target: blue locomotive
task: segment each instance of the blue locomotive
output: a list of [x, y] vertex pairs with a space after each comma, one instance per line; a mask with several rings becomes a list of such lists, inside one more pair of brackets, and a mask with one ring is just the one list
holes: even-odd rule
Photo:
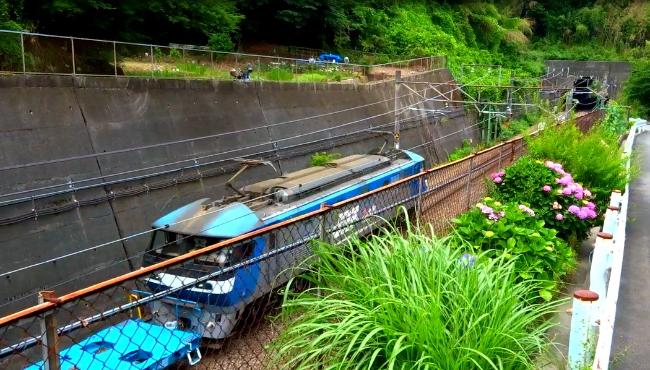
[[[152, 226], [157, 229], [143, 258], [143, 265], [147, 266], [270, 225], [316, 210], [323, 204], [333, 204], [381, 187], [420, 172], [423, 168], [424, 159], [411, 151], [393, 151], [385, 154], [352, 155], [335, 160], [325, 166], [315, 166], [235, 189], [236, 195], [215, 202], [207, 198], [197, 200], [173, 211], [155, 221]], [[287, 282], [292, 275], [291, 270], [310, 255], [308, 242], [290, 249], [219, 275], [214, 279], [195, 284], [196, 279], [284, 247], [298, 244], [308, 234], [319, 233], [319, 220], [307, 220], [293, 231], [282, 229], [196, 259], [191, 262], [153, 275], [145, 280], [146, 290], [138, 293], [145, 295], [171, 288], [192, 286], [149, 304], [153, 320], [170, 328], [178, 328], [198, 333], [206, 338], [221, 339], [229, 336], [247, 304]], [[352, 229], [349, 224], [388, 207], [398, 198], [413, 199], [420, 190], [416, 179], [402, 190], [403, 194], [384, 200], [368, 200], [341, 212], [327, 230], [331, 242], [341, 241], [351, 233], [369, 233], [376, 225], [368, 221], [362, 229]]]

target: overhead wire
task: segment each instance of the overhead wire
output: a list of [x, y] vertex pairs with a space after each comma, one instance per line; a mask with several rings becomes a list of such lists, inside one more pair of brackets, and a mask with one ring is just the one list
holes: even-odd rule
[[[103, 180], [101, 183], [93, 184], [92, 187], [104, 186], [113, 184], [113, 182], [106, 182], [105, 179], [118, 176], [155, 169], [188, 162], [195, 162], [194, 166], [183, 167], [186, 168], [194, 168], [199, 160], [267, 145], [272, 145], [280, 142], [315, 134], [351, 125], [387, 115], [393, 114], [393, 112], [387, 112], [352, 121], [336, 126], [289, 137], [256, 144], [241, 148], [237, 148], [222, 152], [209, 154], [171, 162], [164, 163], [152, 166], [97, 176], [92, 178], [73, 181], [37, 188], [28, 189], [10, 193], [2, 194], [0, 196], [2, 198], [56, 188], [65, 187], [70, 188], [64, 192], [73, 191], [86, 188], [75, 187], [75, 185], [92, 181]], [[246, 129], [189, 139], [182, 140], [182, 142], [188, 142], [207, 138], [211, 138], [239, 133], [246, 131], [262, 129], [266, 127], [302, 121], [366, 107], [372, 105], [380, 104], [396, 99], [393, 98], [380, 101], [333, 112], [287, 121], [275, 124], [257, 127], [253, 129]], [[26, 166], [55, 163], [75, 159], [80, 157], [69, 157], [69, 158], [11, 166], [0, 168], [0, 171], [8, 169], [22, 168]], [[177, 142], [167, 142], [144, 147], [132, 148], [128, 149], [129, 151], [166, 145], [170, 145]], [[33, 197], [24, 197], [0, 202], [0, 206], [10, 202], [21, 201], [28, 201], [33, 199]], [[116, 151], [111, 152], [97, 153], [98, 155], [115, 154]], [[164, 174], [177, 171], [184, 168], [178, 168], [162, 173]], [[44, 196], [56, 195], [62, 192], [45, 193]], [[401, 98], [416, 94], [412, 92], [398, 97]], [[161, 173], [157, 173], [152, 175], [146, 175], [147, 177], [160, 175]], [[250, 153], [244, 155], [249, 156], [258, 154], [260, 153]], [[234, 157], [222, 160], [224, 161], [239, 158]], [[121, 179], [120, 182], [125, 181], [129, 181], [132, 179]], [[423, 92], [431, 88], [426, 88], [418, 92]], [[90, 158], [94, 155], [89, 155], [82, 158]], [[127, 149], [116, 152], [128, 151]], [[39, 198], [44, 195], [39, 194]]]
[[[150, 233], [163, 228], [155, 228], [153, 229], [144, 231], [97, 245], [60, 256], [26, 266], [6, 272], [0, 273], [0, 277], [6, 276], [45, 264], [76, 255], [117, 243], [125, 241], [132, 238], [137, 237]], [[174, 223], [174, 225], [194, 219], [199, 217], [203, 217], [219, 210], [219, 209], [199, 215], [187, 218]], [[411, 106], [417, 105], [443, 95], [454, 91], [460, 88], [460, 85], [452, 90], [436, 96], [422, 100], [422, 101], [408, 105]], [[245, 201], [248, 203], [271, 196], [273, 194], [267, 194], [256, 198]], [[304, 134], [296, 136], [299, 137], [304, 136], [309, 134]], [[319, 131], [330, 130], [331, 128], [319, 130]], [[420, 117], [428, 115], [428, 114], [420, 114]], [[347, 123], [343, 125], [348, 125], [351, 123]], [[290, 138], [286, 138], [281, 140], [286, 140]], [[325, 139], [330, 141], [330, 138]], [[383, 116], [383, 114], [378, 115], [379, 116]], [[464, 131], [463, 129], [458, 132]]]

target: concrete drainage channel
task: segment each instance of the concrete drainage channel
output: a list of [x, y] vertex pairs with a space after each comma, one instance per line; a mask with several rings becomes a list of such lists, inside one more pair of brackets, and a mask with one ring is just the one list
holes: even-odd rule
[[[618, 189], [612, 192], [608, 209], [606, 213], [602, 231], [598, 232], [594, 245], [589, 278], [589, 289], [578, 290], [574, 293], [568, 353], [568, 369], [574, 370], [590, 368], [597, 370], [607, 370], [609, 366], [622, 271], [626, 232], [627, 215], [629, 202], [629, 183], [622, 194]], [[631, 163], [630, 156], [636, 135], [650, 129], [646, 120], [630, 119], [634, 123], [624, 144], [624, 155], [629, 157], [626, 165], [629, 171]]]

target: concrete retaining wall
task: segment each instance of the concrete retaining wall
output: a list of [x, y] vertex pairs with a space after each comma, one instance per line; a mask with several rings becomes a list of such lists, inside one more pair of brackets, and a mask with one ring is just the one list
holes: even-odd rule
[[555, 72], [565, 71], [566, 74], [573, 76], [592, 76], [599, 80], [609, 84], [608, 92], [610, 97], [615, 98], [621, 92], [625, 82], [628, 78], [630, 73], [631, 67], [628, 62], [618, 61], [585, 61], [563, 60], [548, 60], [544, 62], [550, 72], [557, 71]]
[[[0, 157], [0, 195], [50, 185], [54, 187], [43, 191], [0, 197], [1, 202], [35, 195], [34, 200], [18, 201], [0, 206], [0, 256], [0, 273], [146, 230], [154, 219], [187, 202], [206, 196], [217, 198], [227, 194], [223, 185], [237, 165], [228, 159], [235, 157], [261, 157], [270, 160], [282, 171], [291, 171], [308, 165], [309, 154], [318, 150], [336, 151], [343, 154], [366, 152], [385, 143], [382, 135], [367, 130], [391, 130], [394, 119], [394, 82], [361, 85], [345, 84], [299, 84], [255, 82], [160, 80], [121, 78], [38, 76], [11, 76], [0, 78], [0, 139], [4, 145]], [[35, 302], [35, 297], [19, 298], [83, 274], [91, 275], [56, 287], [58, 294], [139, 266], [139, 255], [150, 238], [146, 236], [113, 244], [56, 262], [0, 278], [0, 313]], [[405, 111], [401, 144], [404, 149], [445, 136], [433, 145], [417, 148], [431, 161], [442, 160], [466, 138], [475, 138], [476, 130], [460, 106], [452, 106], [447, 119], [422, 117], [423, 112]], [[239, 183], [255, 181], [275, 175], [270, 167], [257, 167], [248, 171]], [[447, 70], [437, 70], [408, 78], [440, 82], [453, 79]], [[29, 163], [93, 154], [100, 156], [24, 167]], [[405, 107], [422, 99], [413, 94], [399, 98], [399, 106]], [[441, 103], [428, 102], [417, 106], [426, 109], [441, 108]], [[126, 149], [151, 145], [155, 146], [122, 153], [104, 154]], [[40, 198], [39, 193], [66, 191], [61, 194]], [[80, 180], [88, 182], [62, 186], [67, 182]], [[212, 135], [208, 140], [189, 140]], [[316, 115], [320, 117], [306, 120], [298, 119]], [[156, 146], [180, 140], [187, 142]], [[407, 95], [407, 89], [400, 89], [400, 94]], [[341, 110], [339, 114], [324, 114]]]

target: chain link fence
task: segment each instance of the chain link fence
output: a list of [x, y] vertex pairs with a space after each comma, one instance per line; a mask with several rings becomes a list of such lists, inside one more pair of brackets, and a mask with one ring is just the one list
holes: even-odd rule
[[303, 59], [242, 53], [213, 51], [207, 48], [188, 45], [177, 45], [165, 46], [83, 38], [69, 37], [14, 31], [0, 30], [0, 42], [8, 52], [0, 54], [0, 73], [47, 74], [82, 76], [112, 76], [166, 78], [272, 81], [281, 81], [303, 83], [326, 82], [348, 82], [381, 80], [393, 78], [396, 70], [401, 69], [408, 75], [445, 67], [445, 58], [439, 56], [418, 58], [381, 64], [334, 63], [311, 57]]
[[[39, 369], [156, 368], [193, 366], [206, 369], [263, 369], [277, 367], [271, 363], [268, 345], [288, 323], [274, 319], [280, 308], [281, 297], [278, 292], [310, 262], [314, 242], [342, 243], [349, 238], [370, 234], [389, 222], [397, 222], [405, 216], [403, 209], [420, 223], [431, 223], [438, 234], [447, 231], [452, 218], [467, 210], [485, 194], [485, 179], [488, 174], [512, 162], [524, 152], [524, 139], [518, 137], [465, 158], [415, 175], [333, 205], [322, 205], [321, 209], [238, 237], [218, 242], [172, 233], [160, 233], [140, 258], [143, 268], [59, 297], [53, 292], [40, 292], [42, 303], [0, 319], [0, 367], [8, 369]], [[292, 289], [305, 289], [305, 283], [298, 278], [291, 284]]]

